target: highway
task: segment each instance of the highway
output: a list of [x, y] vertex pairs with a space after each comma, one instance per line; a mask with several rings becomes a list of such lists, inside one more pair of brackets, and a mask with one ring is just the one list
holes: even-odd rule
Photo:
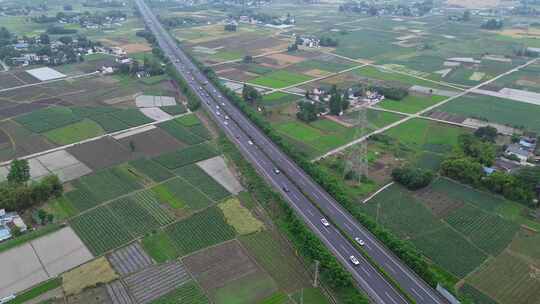
[[[206, 108], [217, 124], [237, 146], [246, 159], [252, 163], [255, 168], [286, 200], [306, 224], [321, 240], [351, 274], [359, 287], [363, 289], [374, 303], [387, 303], [392, 304], [407, 303], [406, 299], [376, 270], [334, 225], [338, 225], [341, 230], [347, 232], [351, 238], [357, 237], [365, 241], [364, 250], [383, 268], [419, 303], [447, 303], [439, 297], [437, 292], [432, 289], [394, 256], [349, 214], [327, 193], [281, 151], [229, 101], [217, 90], [181, 50], [152, 13], [143, 0], [135, 0], [148, 28], [152, 31], [164, 53], [202, 101], [202, 105]], [[328, 226], [323, 225], [322, 220], [326, 215], [330, 222]], [[351, 255], [357, 259], [357, 265], [351, 261]]]

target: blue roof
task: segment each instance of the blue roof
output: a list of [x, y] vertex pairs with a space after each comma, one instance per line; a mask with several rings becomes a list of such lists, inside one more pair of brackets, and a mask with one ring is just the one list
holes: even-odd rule
[[484, 174], [485, 172], [488, 176], [489, 175], [496, 171], [496, 169], [495, 168], [487, 167], [483, 167]]

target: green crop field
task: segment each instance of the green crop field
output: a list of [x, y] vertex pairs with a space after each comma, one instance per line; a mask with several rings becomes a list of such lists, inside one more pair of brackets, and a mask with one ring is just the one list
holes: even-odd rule
[[473, 286], [465, 282], [459, 290], [460, 295], [461, 295], [472, 301], [472, 303], [479, 304], [497, 304], [497, 302], [490, 298], [489, 297], [473, 287]]
[[431, 213], [406, 190], [397, 185], [393, 185], [376, 196], [366, 204], [362, 206], [365, 211], [378, 221], [377, 222], [403, 238], [409, 238], [442, 228], [442, 223], [435, 219]]
[[328, 304], [332, 303], [330, 301], [323, 293], [320, 288], [316, 288], [310, 287], [312, 288], [307, 288], [297, 292], [292, 296], [292, 299], [297, 302], [301, 300], [302, 298], [304, 299], [304, 303], [317, 304]]
[[496, 215], [490, 214], [469, 205], [466, 205], [456, 210], [446, 217], [446, 221], [455, 229], [463, 234], [478, 247], [487, 252], [493, 255], [499, 254], [512, 240], [519, 228], [517, 224], [503, 219]]
[[478, 271], [466, 279], [474, 287], [498, 302], [505, 304], [522, 304], [537, 303], [540, 298], [540, 280], [538, 280], [538, 270], [537, 266], [530, 265], [525, 260], [506, 252], [504, 252], [493, 260], [491, 260]]
[[69, 108], [61, 107], [52, 107], [38, 110], [31, 113], [20, 116], [14, 119], [16, 121], [24, 126], [33, 132], [38, 133], [43, 133], [47, 131], [55, 129], [80, 121], [81, 119], [80, 117], [75, 115]]
[[172, 208], [176, 210], [181, 210], [185, 208], [186, 208], [186, 203], [178, 197], [175, 195], [173, 193], [166, 184], [160, 184], [150, 189], [153, 192], [160, 202], [168, 205]]
[[117, 167], [97, 172], [93, 174], [82, 177], [79, 181], [87, 187], [87, 188], [98, 201], [103, 202], [138, 189], [141, 187], [133, 177], [129, 176], [120, 168]]
[[161, 182], [170, 178], [174, 176], [171, 172], [157, 163], [151, 160], [143, 158], [141, 158], [134, 161], [129, 162], [129, 165], [133, 167], [136, 171], [146, 176], [156, 182]]
[[351, 68], [355, 66], [355, 64], [347, 64], [328, 61], [319, 60], [315, 59], [306, 60], [296, 64], [291, 67], [296, 68], [301, 68], [307, 70], [316, 69], [332, 73], [340, 72]]
[[78, 211], [68, 199], [64, 196], [60, 197], [48, 202], [44, 209], [49, 213], [53, 214], [55, 220], [61, 220], [77, 215]]
[[129, 198], [135, 202], [135, 203], [144, 209], [156, 220], [159, 225], [164, 225], [172, 223], [174, 220], [174, 216], [166, 209], [162, 207], [158, 198], [155, 193], [150, 190], [143, 190], [145, 191], [137, 192]]
[[488, 96], [476, 95], [467, 95], [451, 101], [436, 109], [436, 110], [468, 117], [480, 118], [492, 122], [513, 126], [522, 127], [530, 131], [536, 132], [540, 132], [540, 106], [511, 100]]
[[201, 143], [205, 141], [205, 139], [198, 136], [189, 131], [186, 127], [182, 126], [178, 121], [174, 120], [170, 120], [159, 124], [160, 129], [161, 128], [174, 137], [184, 143], [189, 145], [193, 145]]
[[378, 104], [378, 106], [384, 109], [392, 110], [405, 113], [416, 113], [443, 100], [444, 100], [448, 97], [432, 95], [432, 96], [409, 95], [405, 98], [399, 101], [388, 99], [384, 100], [383, 102]]
[[162, 184], [172, 196], [178, 198], [186, 206], [193, 211], [202, 209], [207, 207], [213, 204], [212, 200], [197, 188], [201, 185], [197, 185], [196, 187], [188, 182], [181, 178], [176, 178], [166, 182]]
[[188, 127], [188, 130], [192, 133], [198, 136], [207, 140], [209, 140], [213, 137], [212, 136], [208, 130], [204, 125], [200, 124], [199, 124], [197, 125], [196, 125]]
[[187, 112], [187, 110], [184, 105], [180, 104], [176, 104], [178, 105], [166, 106], [160, 107], [160, 109], [169, 114], [174, 116], [182, 114]]
[[151, 302], [151, 304], [176, 304], [180, 303], [193, 304], [208, 304], [209, 302], [207, 298], [203, 292], [197, 284], [193, 281], [190, 281], [183, 284], [179, 287], [173, 291], [163, 296], [158, 299]]
[[118, 131], [126, 129], [130, 127], [130, 125], [120, 120], [109, 113], [104, 113], [106, 114], [96, 115], [91, 117], [91, 119], [99, 124], [105, 131], [109, 133]]
[[163, 166], [169, 169], [174, 169], [193, 163], [210, 158], [217, 155], [216, 151], [208, 144], [204, 143], [203, 144], [195, 145], [156, 157], [155, 160]]
[[258, 304], [286, 304], [290, 303], [288, 295], [281, 292], [276, 292], [271, 296], [257, 303]]
[[83, 120], [69, 125], [48, 131], [44, 135], [50, 140], [55, 143], [59, 145], [65, 145], [81, 141], [90, 138], [96, 137], [100, 135], [104, 134], [104, 130], [102, 129], [100, 125], [93, 121], [88, 119], [83, 119]]
[[446, 178], [439, 178], [430, 185], [431, 190], [437, 192], [442, 193], [452, 199], [462, 201], [468, 203], [486, 211], [494, 211], [508, 203], [504, 198], [485, 192], [479, 191]]
[[177, 250], [174, 245], [172, 241], [166, 233], [162, 231], [149, 235], [143, 238], [141, 243], [145, 251], [153, 259], [158, 263], [162, 263], [177, 258]]
[[382, 69], [375, 67], [371, 66], [367, 66], [353, 71], [354, 73], [359, 76], [377, 80], [382, 80], [386, 82], [393, 83], [403, 86], [409, 87], [415, 85], [425, 86], [430, 88], [451, 90], [451, 88], [426, 80], [421, 79], [408, 75], [395, 72], [388, 69]]
[[457, 146], [459, 135], [466, 133], [469, 130], [458, 127], [451, 126], [421, 119], [412, 119], [400, 125], [390, 129], [384, 133], [389, 136], [398, 140], [400, 144], [403, 144], [415, 150], [426, 150], [434, 152], [449, 151], [454, 147]]
[[95, 206], [101, 202], [96, 198], [94, 196], [85, 184], [84, 184], [79, 180], [72, 183], [75, 189], [66, 193], [65, 196], [72, 206], [79, 212], [86, 210]]
[[198, 118], [195, 114], [189, 114], [175, 119], [175, 121], [179, 123], [185, 127], [190, 127], [192, 126], [201, 124], [200, 120]]
[[137, 126], [153, 122], [153, 120], [147, 117], [141, 112], [137, 109], [124, 109], [126, 110], [116, 111], [109, 114], [131, 127]]
[[226, 223], [222, 213], [216, 206], [197, 213], [190, 217], [167, 227], [165, 231], [174, 244], [179, 257], [190, 253], [222, 242], [234, 238], [235, 234], [234, 229]]
[[307, 286], [309, 280], [302, 266], [295, 256], [291, 252], [281, 240], [276, 239], [268, 232], [263, 231], [258, 233], [242, 236], [239, 238], [242, 243], [255, 258], [258, 264], [264, 268], [276, 282], [281, 290], [292, 292]]
[[248, 81], [253, 84], [273, 88], [282, 88], [290, 86], [307, 81], [312, 79], [312, 77], [283, 70], [277, 70], [264, 75]]
[[136, 201], [126, 197], [124, 197], [107, 204], [107, 206], [113, 214], [118, 220], [119, 223], [135, 237], [143, 235], [160, 227], [159, 223], [147, 210], [136, 203]]
[[421, 235], [417, 238], [411, 239], [412, 243], [434, 262], [456, 276], [462, 278], [475, 269], [487, 258], [487, 256], [455, 231], [447, 227], [444, 227], [433, 232]]
[[198, 166], [193, 164], [190, 165], [186, 166], [175, 170], [175, 173], [188, 181], [192, 185], [196, 186], [198, 188], [209, 197], [215, 201], [219, 201], [229, 196], [231, 194], [222, 186]]
[[275, 106], [280, 105], [287, 104], [300, 99], [303, 97], [295, 95], [281, 92], [276, 92], [267, 95], [263, 95], [262, 102], [264, 105], [269, 106]]
[[224, 286], [213, 291], [214, 297], [214, 302], [217, 304], [247, 304], [256, 303], [263, 300], [276, 292], [277, 286], [270, 276], [264, 273], [253, 273], [228, 283]]
[[121, 246], [129, 242], [132, 237], [128, 231], [112, 213], [107, 207], [103, 206], [92, 210], [72, 219], [70, 223], [71, 226], [93, 254], [96, 256], [100, 255], [108, 251]]

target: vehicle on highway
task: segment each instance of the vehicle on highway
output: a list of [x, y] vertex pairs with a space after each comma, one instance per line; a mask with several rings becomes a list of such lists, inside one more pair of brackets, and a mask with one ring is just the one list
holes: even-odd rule
[[216, 115], [219, 116], [222, 114], [218, 111], [216, 111]]
[[364, 246], [365, 244], [365, 242], [361, 239], [359, 237], [355, 237], [355, 241], [361, 246]]
[[224, 122], [224, 125], [228, 125], [228, 121], [226, 119]]
[[282, 187], [283, 191], [287, 193], [290, 192], [289, 188], [287, 186], [283, 185]]
[[223, 102], [220, 104], [223, 106], [225, 106], [225, 103]]
[[225, 119], [228, 120], [230, 118], [226, 115], [225, 114]]
[[353, 265], [359, 265], [360, 263], [357, 258], [353, 255], [352, 254], [349, 258], [349, 259]]
[[216, 105], [216, 109], [220, 109], [219, 105]]
[[274, 173], [276, 174], [280, 174], [280, 170], [278, 168], [274, 168]]
[[251, 145], [253, 145], [253, 142], [250, 140], [248, 140], [248, 144]]
[[328, 219], [323, 218], [322, 217], [321, 222], [323, 225], [323, 226], [327, 227], [331, 225], [330, 224], [327, 220]]

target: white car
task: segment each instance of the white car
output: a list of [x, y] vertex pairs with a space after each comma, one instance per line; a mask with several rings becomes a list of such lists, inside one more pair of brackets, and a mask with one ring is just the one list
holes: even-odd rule
[[253, 145], [253, 143], [250, 139], [248, 142], [249, 145]]
[[225, 114], [225, 119], [228, 120], [230, 118], [226, 115]]
[[361, 246], [364, 246], [365, 244], [365, 242], [361, 239], [359, 237], [355, 237], [355, 241]]
[[220, 104], [223, 106], [225, 106], [225, 103], [223, 102]]
[[216, 115], [219, 116], [222, 114], [218, 111], [216, 111]]
[[273, 170], [275, 174], [280, 174], [280, 170], [278, 168], [274, 168], [274, 170]]
[[352, 264], [355, 265], [359, 265], [360, 263], [357, 258], [353, 255], [352, 254], [349, 258]]
[[323, 226], [327, 227], [331, 225], [330, 224], [324, 217], [323, 219], [322, 217], [321, 222], [323, 225]]
[[224, 125], [228, 126], [226, 125], [228, 125], [228, 121], [225, 120], [224, 123]]

